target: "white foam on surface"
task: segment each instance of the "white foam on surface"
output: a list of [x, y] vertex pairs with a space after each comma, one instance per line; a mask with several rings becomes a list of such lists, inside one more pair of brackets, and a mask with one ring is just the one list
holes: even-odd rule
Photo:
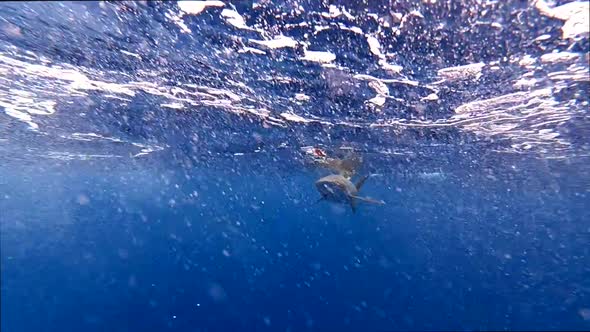
[[304, 55], [304, 57], [301, 57], [301, 60], [323, 63], [328, 63], [332, 62], [336, 59], [336, 55], [328, 51], [313, 51], [305, 50]]
[[[385, 112], [374, 114], [379, 119], [372, 123], [362, 117], [322, 119], [314, 114], [314, 106], [307, 95], [293, 91], [275, 104], [272, 96], [263, 96], [247, 82], [226, 81], [223, 89], [210, 86], [163, 81], [164, 69], [140, 70], [132, 74], [104, 72], [83, 67], [54, 63], [29, 51], [13, 49], [13, 53], [0, 53], [0, 84], [11, 88], [0, 91], [0, 105], [9, 117], [27, 124], [32, 129], [44, 133], [44, 122], [39, 119], [67, 110], [92, 98], [109, 98], [108, 102], [124, 107], [140, 92], [159, 97], [153, 107], [162, 107], [170, 111], [197, 112], [204, 107], [259, 120], [265, 126], [287, 127], [290, 123], [332, 125], [365, 128], [434, 128], [455, 127], [481, 137], [513, 140], [512, 151], [528, 151], [551, 146], [557, 149], [566, 149], [569, 142], [559, 134], [556, 128], [575, 116], [571, 106], [555, 100], [553, 94], [570, 86], [572, 82], [589, 80], [586, 54], [570, 52], [547, 53], [537, 58], [527, 55], [493, 61], [487, 64], [481, 62], [440, 69], [426, 79], [412, 80], [412, 68], [407, 68], [407, 78], [403, 67], [395, 64], [400, 58], [390, 45], [382, 45], [379, 39], [384, 33], [403, 34], [411, 33], [409, 23], [425, 18], [420, 12], [390, 13], [387, 20], [381, 15], [367, 12], [363, 14], [379, 23], [378, 29], [366, 31], [354, 25], [357, 21], [344, 6], [330, 5], [328, 13], [320, 13], [320, 22], [293, 22], [271, 30], [262, 25], [248, 26], [242, 16], [229, 5], [221, 1], [178, 1], [178, 10], [168, 10], [165, 15], [182, 33], [193, 34], [186, 24], [191, 19], [186, 15], [200, 15], [209, 8], [222, 8], [219, 18], [237, 29], [257, 32], [258, 37], [247, 39], [233, 29], [225, 29], [237, 34], [230, 37], [238, 41], [238, 52], [273, 57], [283, 48], [300, 48], [303, 53], [299, 60], [321, 64], [323, 71], [337, 69], [346, 74], [344, 78], [334, 77], [336, 89], [351, 89], [346, 93], [355, 94], [357, 89], [371, 88], [374, 92], [362, 96], [364, 104]], [[515, 89], [509, 93], [497, 93], [485, 98], [467, 95], [450, 118], [431, 120], [418, 117], [406, 120], [396, 118], [396, 103], [417, 110], [435, 106], [445, 95], [441, 86], [458, 83], [467, 90], [485, 82], [481, 76], [504, 70], [507, 59], [509, 64], [523, 69], [524, 73], [506, 83]], [[331, 29], [349, 31], [366, 40], [364, 52], [374, 55], [369, 61], [383, 69], [366, 74], [344, 66], [336, 56], [339, 52], [306, 50], [313, 36]], [[548, 1], [539, 0], [530, 2], [541, 14], [563, 21], [562, 39], [576, 39], [588, 33], [588, 2], [575, 1], [553, 8]], [[298, 78], [278, 71], [261, 74], [261, 80], [279, 84], [297, 83]], [[230, 48], [218, 50], [221, 63], [232, 57], [255, 58], [236, 54]], [[110, 141], [90, 134], [72, 134], [68, 139], [83, 141], [97, 140]], [[303, 38], [283, 35], [298, 27], [311, 30]], [[141, 52], [118, 50], [124, 58], [142, 59]], [[480, 21], [473, 24], [496, 29], [506, 29], [500, 23]], [[410, 91], [407, 99], [399, 97], [395, 88], [402, 86]], [[543, 33], [533, 41], [539, 43], [549, 40], [551, 36]], [[302, 14], [305, 10], [300, 4], [288, 9]], [[153, 148], [145, 146], [136, 156], [148, 154]], [[554, 65], [560, 69], [547, 69]]]
[[442, 80], [447, 81], [472, 80], [476, 80], [480, 78], [482, 74], [482, 70], [486, 65], [483, 63], [475, 63], [459, 66], [449, 67], [438, 70], [438, 75]]
[[261, 55], [265, 55], [267, 54], [265, 51], [250, 47], [245, 47], [239, 50], [238, 49], [238, 53], [249, 53]]
[[141, 56], [139, 54], [131, 52], [129, 52], [125, 50], [120, 50], [120, 52], [126, 55], [128, 55], [134, 57], [138, 59], [141, 59]]
[[590, 1], [575, 1], [567, 3], [557, 7], [550, 7], [548, 3], [544, 0], [534, 0], [533, 4], [541, 14], [564, 21], [564, 24], [561, 29], [563, 39], [576, 39], [581, 36], [588, 35], [590, 31]]
[[248, 30], [250, 29], [246, 24], [244, 19], [243, 18], [239, 13], [234, 10], [230, 9], [223, 9], [221, 13], [221, 16], [230, 24], [235, 27], [239, 29], [243, 29]]
[[544, 54], [540, 57], [541, 62], [544, 63], [570, 63], [579, 59], [582, 56], [578, 53], [567, 52], [563, 51], [565, 52], [559, 52]]
[[164, 103], [159, 105], [162, 107], [163, 107], [167, 108], [180, 110], [185, 108], [183, 104], [181, 103]]
[[270, 49], [289, 48], [296, 48], [299, 43], [295, 40], [293, 38], [282, 35], [280, 35], [270, 40], [260, 40], [250, 39], [250, 42], [254, 43], [258, 45], [263, 46]]
[[201, 13], [208, 7], [224, 7], [225, 3], [221, 1], [178, 1], [177, 4], [178, 6], [184, 13], [192, 15], [197, 15]]
[[366, 38], [368, 44], [370, 49], [371, 53], [380, 57], [383, 57], [383, 54], [381, 52], [381, 47], [380, 43], [377, 38], [373, 37], [375, 36], [367, 35]]
[[307, 95], [302, 93], [299, 93], [295, 94], [294, 98], [299, 101], [309, 101], [311, 98]]

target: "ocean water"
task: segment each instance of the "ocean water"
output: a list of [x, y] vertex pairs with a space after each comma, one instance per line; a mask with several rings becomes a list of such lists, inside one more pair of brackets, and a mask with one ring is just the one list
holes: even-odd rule
[[[590, 330], [590, 216], [589, 27], [588, 1], [282, 1], [88, 2], [14, 2], [0, 3], [0, 328], [4, 331], [259, 331]], [[386, 201], [384, 205], [359, 204], [354, 214], [349, 205], [320, 201], [314, 182], [334, 171], [320, 165], [327, 158], [346, 158], [352, 154], [363, 158], [353, 180], [371, 174], [358, 195]]]

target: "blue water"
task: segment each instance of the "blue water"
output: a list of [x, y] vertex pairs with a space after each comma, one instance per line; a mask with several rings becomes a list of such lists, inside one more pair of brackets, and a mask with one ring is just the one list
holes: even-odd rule
[[[590, 330], [590, 157], [588, 110], [588, 33], [565, 39], [562, 34], [563, 19], [550, 18], [532, 5], [517, 1], [483, 5], [470, 2], [407, 3], [335, 1], [332, 8], [318, 1], [234, 2], [185, 15], [177, 3], [4, 3], [0, 5], [0, 190], [1, 331], [313, 331], [466, 330]], [[318, 147], [331, 157], [342, 157], [351, 149], [364, 160], [357, 174], [373, 174], [361, 189], [362, 195], [386, 201], [385, 206], [360, 204], [355, 214], [348, 205], [320, 202], [314, 182], [332, 171], [319, 167], [310, 147]], [[450, 78], [439, 70], [484, 62], [480, 77]], [[279, 32], [305, 44], [269, 49], [249, 40], [271, 40]], [[370, 106], [377, 93], [370, 80], [354, 75], [372, 75], [390, 89], [383, 105]], [[337, 57], [327, 65], [302, 59], [305, 50], [331, 51]], [[251, 31], [230, 23], [227, 8], [239, 13]], [[372, 51], [366, 36], [379, 36], [381, 55]], [[403, 68], [400, 74], [387, 69], [382, 60]], [[537, 68], [527, 67], [525, 57], [537, 59]], [[559, 54], [562, 60], [539, 60], [548, 54]], [[237, 52], [247, 46], [266, 53]], [[329, 26], [313, 35], [312, 25]], [[404, 27], [390, 12], [403, 15]], [[349, 14], [328, 16], [336, 8]], [[357, 26], [362, 34], [341, 28]], [[401, 27], [396, 38], [389, 27]], [[438, 101], [423, 99], [434, 92]], [[567, 2], [549, 2], [551, 9]]]

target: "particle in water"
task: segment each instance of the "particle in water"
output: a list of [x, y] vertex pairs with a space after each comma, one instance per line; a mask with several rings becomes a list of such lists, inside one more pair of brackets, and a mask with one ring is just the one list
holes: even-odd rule
[[132, 288], [137, 286], [137, 281], [135, 275], [130, 275], [128, 279], [128, 286]]
[[225, 249], [222, 251], [222, 252], [224, 256], [229, 257], [230, 255], [229, 251]]
[[258, 143], [260, 143], [264, 140], [263, 139], [262, 135], [261, 135], [257, 133], [253, 133], [252, 136], [254, 140]]
[[118, 256], [122, 259], [127, 259], [129, 258], [129, 254], [128, 250], [121, 248], [119, 248], [118, 251]]
[[90, 201], [90, 200], [86, 195], [82, 194], [81, 194], [77, 196], [77, 203], [81, 205], [87, 205]]
[[423, 101], [438, 101], [439, 99], [438, 95], [436, 93], [432, 93], [426, 96], [421, 99]]
[[8, 36], [11, 37], [15, 38], [19, 38], [23, 36], [22, 34], [22, 30], [17, 26], [13, 24], [9, 23], [5, 23], [1, 28], [2, 32]]
[[225, 291], [222, 286], [216, 283], [213, 283], [209, 288], [209, 294], [214, 301], [219, 302], [223, 301], [226, 299], [227, 295]]

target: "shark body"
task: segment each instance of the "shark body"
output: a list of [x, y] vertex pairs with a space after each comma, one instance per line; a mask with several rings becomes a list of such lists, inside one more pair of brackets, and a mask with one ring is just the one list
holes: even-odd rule
[[319, 179], [315, 183], [316, 187], [322, 196], [317, 202], [325, 200], [340, 203], [345, 203], [350, 205], [354, 214], [356, 211], [356, 205], [358, 201], [373, 204], [377, 204], [381, 205], [385, 204], [384, 202], [365, 197], [358, 196], [358, 193], [365, 181], [370, 177], [367, 175], [362, 178], [354, 185], [349, 178], [341, 174], [332, 174]]

